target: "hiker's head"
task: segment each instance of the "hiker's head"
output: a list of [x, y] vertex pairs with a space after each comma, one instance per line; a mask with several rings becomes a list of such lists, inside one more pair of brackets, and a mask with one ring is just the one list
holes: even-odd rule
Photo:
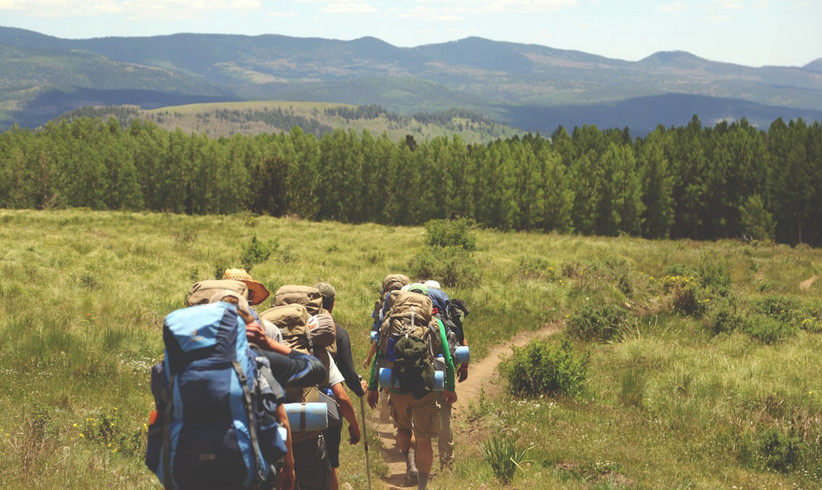
[[325, 282], [321, 282], [314, 285], [313, 287], [319, 290], [322, 296], [322, 301], [323, 309], [327, 310], [328, 312], [332, 311], [335, 301], [336, 297], [336, 292], [333, 286]]
[[257, 305], [262, 303], [270, 294], [266, 287], [261, 282], [253, 280], [251, 276], [246, 270], [242, 269], [233, 268], [231, 269], [226, 269], [223, 275], [222, 279], [238, 280], [244, 282], [248, 288], [248, 303], [251, 305]]
[[224, 302], [236, 304], [238, 313], [247, 324], [255, 320], [254, 319], [250, 312], [247, 300], [237, 292], [229, 290], [219, 291], [212, 296], [209, 303]]
[[438, 281], [432, 280], [426, 280], [424, 283], [425, 286], [430, 289], [441, 289], [440, 284]]
[[428, 296], [428, 287], [425, 285], [421, 283], [413, 283], [409, 285], [408, 291], [417, 293], [422, 294], [426, 296]]

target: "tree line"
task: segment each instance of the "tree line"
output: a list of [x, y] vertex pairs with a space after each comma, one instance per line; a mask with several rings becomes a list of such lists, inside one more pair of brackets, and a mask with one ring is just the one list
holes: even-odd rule
[[290, 132], [219, 138], [162, 129], [152, 122], [136, 119], [124, 127], [115, 119], [82, 118], [51, 122], [36, 131], [15, 127], [0, 134], [0, 208], [86, 207], [92, 209], [139, 210], [194, 214], [226, 214], [245, 212], [354, 223], [374, 222], [392, 225], [420, 225], [432, 219], [463, 217], [495, 229], [706, 240], [725, 238], [773, 239], [781, 243], [822, 245], [822, 124], [777, 119], [764, 131], [743, 120], [704, 126], [696, 116], [684, 127], [659, 127], [644, 138], [632, 138], [628, 129], [600, 129], [590, 124], [569, 131], [560, 126], [550, 137], [533, 134], [482, 144], [466, 144], [458, 135], [417, 142], [411, 136], [396, 142], [383, 135], [339, 129], [318, 137], [295, 126]]

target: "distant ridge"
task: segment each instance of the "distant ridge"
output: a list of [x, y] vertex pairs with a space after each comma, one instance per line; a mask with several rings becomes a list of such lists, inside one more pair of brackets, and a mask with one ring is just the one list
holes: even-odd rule
[[370, 36], [348, 41], [315, 38], [298, 38], [273, 34], [254, 36], [215, 34], [181, 34], [147, 37], [112, 37], [76, 40], [61, 39], [15, 28], [0, 27], [0, 129], [19, 123], [32, 128], [67, 111], [91, 104], [134, 104], [147, 109], [162, 101], [175, 106], [193, 101], [310, 100], [360, 105], [375, 104], [400, 114], [440, 111], [454, 107], [468, 109], [525, 131], [552, 131], [558, 125], [572, 127], [580, 122], [605, 127], [629, 127], [637, 134], [647, 133], [660, 124], [665, 126], [686, 124], [694, 114], [704, 121], [747, 118], [753, 125], [766, 126], [776, 117], [819, 120], [822, 109], [822, 57], [802, 67], [751, 67], [711, 61], [683, 51], [658, 52], [635, 63], [582, 52], [471, 37], [443, 43], [400, 48]]

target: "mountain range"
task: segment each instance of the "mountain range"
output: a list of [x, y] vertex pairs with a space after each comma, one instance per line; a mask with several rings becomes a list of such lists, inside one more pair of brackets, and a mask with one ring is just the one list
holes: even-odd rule
[[58, 38], [16, 28], [0, 27], [0, 130], [16, 125], [33, 128], [69, 111], [85, 106], [136, 105], [146, 109], [202, 102], [233, 102], [247, 100], [310, 101], [379, 106], [398, 114], [433, 113], [451, 108], [464, 108], [520, 130], [550, 134], [560, 125], [570, 129], [590, 123], [602, 128], [629, 128], [634, 135], [643, 135], [658, 126], [685, 126], [695, 114], [706, 125], [743, 118], [764, 129], [776, 118], [822, 121], [822, 57], [802, 67], [773, 66], [753, 67], [710, 61], [685, 52], [659, 52], [637, 62], [613, 59], [582, 52], [476, 38], [401, 49], [371, 36], [349, 41], [267, 35], [182, 34], [147, 37], [112, 37], [74, 40]]

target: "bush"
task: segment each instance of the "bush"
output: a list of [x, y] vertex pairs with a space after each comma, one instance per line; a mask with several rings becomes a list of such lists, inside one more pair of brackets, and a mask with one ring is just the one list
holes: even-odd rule
[[408, 269], [411, 276], [421, 278], [435, 278], [444, 285], [452, 287], [461, 286], [467, 286], [475, 283], [479, 276], [477, 267], [469, 252], [462, 248], [450, 247], [442, 248], [437, 247], [425, 249], [416, 255], [409, 261]]
[[701, 316], [705, 309], [705, 303], [700, 297], [700, 290], [693, 276], [684, 275], [666, 275], [662, 280], [663, 292], [669, 296], [673, 311], [683, 315]]
[[785, 338], [793, 334], [795, 329], [789, 324], [770, 317], [759, 315], [752, 315], [744, 320], [744, 331], [753, 338], [765, 344], [775, 344], [780, 342]]
[[735, 302], [728, 298], [721, 298], [714, 303], [712, 308], [705, 321], [704, 325], [715, 335], [732, 332], [743, 325], [744, 319], [738, 314]]
[[606, 341], [611, 339], [616, 336], [621, 326], [625, 323], [627, 316], [624, 310], [616, 306], [612, 305], [598, 306], [590, 303], [584, 305], [581, 309], [571, 314], [567, 322], [567, 331], [573, 336], [582, 340], [597, 340]]
[[759, 451], [766, 468], [785, 473], [791, 471], [796, 465], [802, 453], [802, 448], [803, 444], [800, 438], [794, 434], [786, 434], [776, 427], [772, 427], [759, 434], [758, 440]]
[[715, 295], [722, 296], [726, 296], [730, 293], [731, 283], [731, 278], [724, 266], [708, 261], [703, 261], [699, 264], [698, 271], [698, 275], [701, 287]]
[[558, 344], [543, 340], [532, 342], [523, 348], [514, 348], [512, 357], [502, 362], [500, 366], [500, 371], [507, 380], [509, 390], [513, 395], [534, 397], [544, 394], [552, 395], [559, 394], [575, 395], [580, 393], [586, 379], [589, 356], [587, 352], [581, 356], [577, 354], [569, 340], [565, 338]]
[[253, 236], [250, 243], [243, 248], [243, 253], [241, 257], [241, 263], [243, 267], [247, 272], [251, 271], [254, 265], [264, 262], [271, 256], [271, 249], [265, 244], [260, 241], [258, 241], [256, 236]]
[[796, 299], [776, 296], [770, 296], [761, 299], [755, 302], [754, 308], [757, 312], [784, 323], [794, 324], [798, 323], [796, 318], [799, 313], [800, 307], [800, 303]]
[[426, 237], [426, 244], [433, 247], [458, 247], [470, 252], [476, 250], [476, 240], [471, 231], [476, 224], [474, 221], [466, 218], [460, 218], [456, 219], [447, 219], [431, 220], [425, 223]]

